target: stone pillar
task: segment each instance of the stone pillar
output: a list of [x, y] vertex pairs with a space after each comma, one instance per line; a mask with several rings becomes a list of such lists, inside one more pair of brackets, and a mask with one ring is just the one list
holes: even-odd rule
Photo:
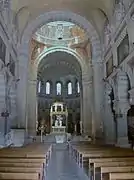
[[128, 132], [127, 117], [127, 113], [130, 108], [129, 104], [127, 103], [129, 102], [123, 102], [115, 101], [114, 104], [116, 112], [116, 116], [117, 130], [117, 144], [115, 145], [122, 147], [128, 147], [130, 146], [128, 142]]
[[18, 77], [20, 80], [17, 85], [17, 106], [18, 118], [18, 122], [17, 120], [16, 125], [18, 128], [22, 128], [26, 129], [27, 127], [27, 93], [28, 77], [28, 70], [29, 64], [24, 62], [23, 59], [25, 59], [25, 49], [23, 53], [22, 51], [19, 55], [18, 68]]
[[37, 99], [36, 88], [37, 84], [36, 80], [32, 80], [30, 81], [29, 79], [28, 95], [29, 93], [28, 98], [28, 103], [29, 101], [28, 106], [28, 135], [31, 136], [35, 136], [36, 134], [36, 129], [37, 113]]
[[117, 129], [117, 145], [120, 146], [128, 146], [128, 136], [127, 131], [128, 127], [127, 122], [127, 113], [130, 108], [130, 106], [128, 98], [128, 89], [129, 85], [128, 78], [126, 74], [126, 73], [121, 70], [119, 70], [117, 74], [116, 81], [117, 81], [116, 86], [116, 97], [114, 103], [114, 109], [116, 113]]
[[105, 88], [106, 89], [105, 94], [105, 99], [104, 114], [104, 126], [105, 142], [107, 144], [115, 144], [116, 142], [116, 133], [115, 122], [114, 115], [112, 111], [112, 106], [111, 106], [113, 102], [112, 103], [113, 99], [111, 99], [112, 88], [109, 83], [106, 83]]
[[84, 135], [87, 136], [87, 135], [92, 136], [92, 122], [91, 107], [91, 86], [92, 82], [89, 79], [88, 75], [84, 76], [82, 78], [82, 84], [83, 88], [82, 91], [83, 95], [82, 98], [83, 96], [82, 101], [82, 115], [84, 116], [82, 116]]
[[103, 63], [94, 61], [93, 64], [93, 99], [94, 97], [93, 102], [94, 100], [93, 104], [94, 108], [93, 106], [93, 114], [94, 112], [93, 116], [94, 120], [95, 135], [95, 139], [102, 140], [103, 136], [103, 111], [104, 105], [103, 107], [104, 101], [104, 82], [102, 81], [103, 77], [104, 70], [103, 69]]

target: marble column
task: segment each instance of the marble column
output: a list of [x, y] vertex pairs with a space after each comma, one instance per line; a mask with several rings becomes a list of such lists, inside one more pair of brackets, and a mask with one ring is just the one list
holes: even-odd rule
[[93, 71], [93, 99], [94, 97], [93, 102], [94, 100], [93, 105], [94, 105], [93, 110], [94, 126], [95, 130], [94, 130], [95, 135], [95, 139], [102, 140], [103, 138], [103, 111], [104, 105], [103, 107], [104, 101], [104, 82], [102, 81], [103, 77], [104, 67], [103, 68], [103, 63], [94, 61], [92, 65]]
[[84, 78], [83, 76], [82, 83], [83, 88], [82, 91], [83, 89], [82, 93], [83, 93], [82, 104], [83, 118], [82, 116], [83, 120], [82, 118], [83, 123], [83, 127], [84, 135], [87, 136], [92, 136], [92, 122], [91, 107], [91, 83], [93, 82], [89, 81], [89, 79], [87, 75]]

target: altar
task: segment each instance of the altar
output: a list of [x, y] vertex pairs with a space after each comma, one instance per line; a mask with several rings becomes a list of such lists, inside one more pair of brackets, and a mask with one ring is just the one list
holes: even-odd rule
[[68, 114], [66, 105], [62, 102], [56, 102], [52, 104], [50, 111], [51, 127], [51, 135], [52, 133], [55, 137], [56, 143], [63, 143], [65, 142], [67, 138], [66, 139], [67, 135], [67, 122]]

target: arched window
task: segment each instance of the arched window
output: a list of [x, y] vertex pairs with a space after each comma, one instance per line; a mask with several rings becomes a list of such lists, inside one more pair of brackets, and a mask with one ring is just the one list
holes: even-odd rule
[[59, 81], [56, 85], [56, 93], [57, 95], [61, 95], [62, 93], [62, 86], [60, 82]]
[[50, 88], [50, 82], [48, 80], [46, 83], [46, 94], [49, 95], [50, 94], [50, 90], [51, 86]]
[[41, 81], [39, 81], [38, 84], [38, 93], [42, 92], [41, 91]]
[[70, 81], [68, 84], [68, 95], [72, 95], [72, 83]]
[[80, 85], [78, 81], [77, 82], [77, 93], [80, 93]]

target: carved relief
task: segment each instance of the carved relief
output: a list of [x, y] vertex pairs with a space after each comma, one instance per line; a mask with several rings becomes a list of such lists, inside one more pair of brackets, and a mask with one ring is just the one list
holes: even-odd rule
[[105, 95], [106, 103], [108, 104], [112, 104], [111, 103], [110, 93], [112, 92], [112, 88], [110, 84], [107, 82], [105, 84], [105, 90], [106, 88]]
[[116, 28], [117, 28], [123, 19], [125, 15], [125, 8], [124, 4], [122, 0], [116, 0], [115, 5], [114, 14], [115, 20], [115, 24]]
[[108, 20], [106, 20], [104, 27], [104, 51], [106, 47], [107, 49], [108, 44], [109, 45], [111, 38], [110, 34], [111, 36], [111, 30], [110, 25]]
[[131, 17], [128, 23], [128, 31], [130, 38], [131, 42], [134, 43], [134, 35], [133, 31], [134, 27], [134, 11], [131, 15]]

